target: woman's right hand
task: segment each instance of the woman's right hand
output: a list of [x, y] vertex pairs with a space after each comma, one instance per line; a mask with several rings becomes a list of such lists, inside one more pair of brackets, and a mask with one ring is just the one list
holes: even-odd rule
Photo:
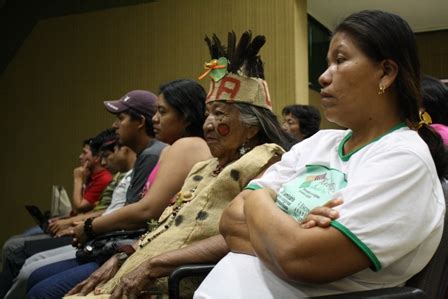
[[316, 226], [325, 228], [330, 226], [331, 221], [339, 218], [339, 212], [333, 209], [333, 208], [343, 203], [343, 199], [332, 199], [322, 206], [314, 208], [315, 209], [311, 210], [306, 219], [301, 222], [301, 227], [306, 229], [311, 228]]
[[106, 262], [99, 268], [94, 272], [85, 280], [78, 284], [66, 294], [67, 296], [72, 295], [78, 294], [84, 296], [91, 292], [93, 290], [95, 290], [95, 294], [99, 294], [101, 291], [101, 287], [110, 279], [116, 274], [119, 269], [119, 264], [116, 255], [114, 255]]

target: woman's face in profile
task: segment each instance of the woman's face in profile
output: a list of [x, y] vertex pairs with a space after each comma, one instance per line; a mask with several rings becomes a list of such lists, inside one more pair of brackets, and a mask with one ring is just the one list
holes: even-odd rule
[[157, 139], [163, 142], [170, 144], [174, 143], [177, 140], [185, 135], [185, 129], [188, 124], [186, 122], [183, 116], [178, 113], [172, 106], [168, 104], [163, 94], [160, 94], [157, 99], [157, 110], [152, 119], [155, 135]]
[[246, 141], [247, 135], [247, 126], [243, 125], [240, 119], [240, 114], [238, 109], [234, 105], [219, 101], [215, 102], [209, 103], [206, 106], [206, 119], [203, 126], [205, 138], [213, 156], [221, 158], [227, 155], [231, 156], [236, 153], [237, 149]]
[[352, 128], [353, 125], [357, 125], [367, 121], [374, 106], [379, 104], [374, 102], [378, 92], [380, 79], [382, 75], [382, 69], [380, 63], [375, 63], [364, 54], [358, 47], [350, 35], [343, 32], [339, 32], [334, 35], [331, 41], [327, 56], [328, 66], [326, 70], [319, 78], [319, 82], [323, 88], [321, 90], [321, 103], [326, 117], [329, 121], [334, 122], [344, 127]]

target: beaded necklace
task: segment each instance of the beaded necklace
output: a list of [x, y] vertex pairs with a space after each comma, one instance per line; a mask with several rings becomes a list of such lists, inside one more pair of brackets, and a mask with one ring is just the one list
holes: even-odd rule
[[[175, 221], [177, 215], [181, 209], [184, 205], [189, 203], [193, 198], [195, 198], [194, 194], [197, 189], [199, 185], [194, 188], [187, 191], [177, 193], [175, 202], [168, 206], [164, 211], [158, 220], [152, 219], [148, 222], [148, 231], [143, 235], [139, 239], [139, 247], [142, 248], [148, 244], [153, 240], [166, 231]], [[217, 165], [210, 175], [216, 178], [226, 166], [239, 159], [235, 160], [230, 162], [223, 166], [219, 166], [219, 161]], [[160, 230], [150, 237], [147, 236], [156, 230]], [[161, 224], [162, 222], [166, 222], [165, 223], [162, 228]]]
[[[139, 247], [142, 248], [168, 229], [174, 222], [177, 215], [179, 211], [183, 206], [191, 201], [194, 197], [194, 193], [197, 187], [189, 191], [186, 191], [177, 193], [175, 202], [169, 205], [164, 211], [158, 220], [152, 219], [148, 222], [148, 231], [139, 238]], [[150, 237], [148, 238], [146, 237], [155, 230], [159, 228], [159, 231]], [[166, 224], [161, 228], [160, 224], [166, 220], [168, 218], [170, 219], [166, 221]]]

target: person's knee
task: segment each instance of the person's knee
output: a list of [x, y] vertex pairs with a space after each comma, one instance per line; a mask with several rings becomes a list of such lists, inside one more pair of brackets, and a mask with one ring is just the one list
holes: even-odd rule
[[4, 244], [2, 249], [3, 255], [3, 256], [7, 256], [13, 254], [13, 252], [19, 248], [23, 247], [24, 243], [23, 237], [22, 239], [21, 236], [17, 235], [18, 236], [12, 236], [14, 237], [8, 239]]
[[61, 298], [63, 297], [65, 293], [61, 292], [57, 289], [52, 288], [48, 288], [45, 284], [40, 284], [39, 282], [39, 284], [33, 287], [27, 294], [26, 298], [29, 299], [42, 299], [57, 298]]
[[37, 299], [54, 298], [54, 296], [52, 296], [52, 291], [45, 285], [47, 284], [39, 283], [31, 288], [27, 294], [26, 298], [29, 299]]

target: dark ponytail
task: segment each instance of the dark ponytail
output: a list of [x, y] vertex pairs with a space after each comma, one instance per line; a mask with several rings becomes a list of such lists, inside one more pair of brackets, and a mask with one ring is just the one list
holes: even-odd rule
[[437, 171], [439, 178], [443, 178], [448, 179], [448, 151], [440, 135], [432, 128], [428, 125], [424, 124], [417, 130], [419, 135], [426, 143], [431, 153], [433, 159], [435, 163]]

